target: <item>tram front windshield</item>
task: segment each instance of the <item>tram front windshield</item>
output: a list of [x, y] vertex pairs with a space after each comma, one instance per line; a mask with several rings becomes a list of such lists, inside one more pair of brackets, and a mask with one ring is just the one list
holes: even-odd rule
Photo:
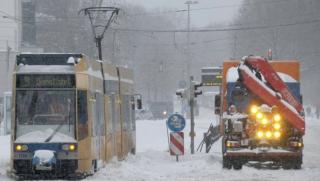
[[17, 90], [16, 95], [16, 138], [25, 141], [32, 139], [45, 140], [49, 141], [47, 138], [53, 135], [57, 138], [64, 139], [75, 139], [75, 91], [65, 90]]

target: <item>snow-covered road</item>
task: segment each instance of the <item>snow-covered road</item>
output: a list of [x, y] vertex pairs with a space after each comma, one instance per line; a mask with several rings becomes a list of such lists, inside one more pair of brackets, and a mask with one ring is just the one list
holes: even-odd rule
[[[135, 156], [131, 155], [124, 161], [120, 162], [116, 161], [112, 162], [93, 176], [86, 179], [87, 180], [133, 181], [171, 181], [222, 180], [275, 180], [302, 180], [306, 181], [311, 180], [315, 181], [320, 180], [320, 146], [319, 142], [320, 134], [320, 120], [307, 118], [307, 127], [305, 140], [304, 163], [301, 170], [265, 169], [261, 169], [245, 166], [239, 171], [222, 169], [221, 160], [221, 142], [216, 143], [210, 154], [201, 153], [197, 152], [194, 156], [189, 154], [189, 137], [186, 136], [185, 145], [187, 150], [185, 156], [180, 157], [180, 162], [175, 162], [175, 157], [171, 157], [167, 151], [168, 147], [167, 132], [164, 120], [152, 121], [137, 121], [137, 153]], [[5, 176], [5, 171], [8, 167], [9, 155], [9, 136], [4, 137], [0, 137], [0, 144], [1, 148], [0, 155], [0, 180], [11, 180]], [[206, 131], [210, 123], [208, 114], [203, 114], [207, 117], [199, 117], [196, 121], [196, 145], [197, 147], [202, 137], [202, 133]], [[184, 134], [188, 135], [189, 130], [188, 123]]]

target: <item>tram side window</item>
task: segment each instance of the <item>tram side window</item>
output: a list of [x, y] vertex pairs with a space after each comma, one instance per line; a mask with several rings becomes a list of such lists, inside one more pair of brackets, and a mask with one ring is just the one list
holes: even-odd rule
[[79, 136], [79, 140], [81, 140], [87, 137], [88, 135], [88, 124], [87, 119], [88, 121], [87, 106], [87, 92], [82, 90], [79, 90], [78, 93], [78, 110], [79, 132], [78, 130]]
[[135, 101], [134, 96], [131, 96], [131, 103], [130, 101], [131, 105], [131, 111], [130, 109], [131, 113], [131, 126], [132, 130], [133, 130], [137, 129], [135, 127]]
[[97, 93], [96, 95], [96, 99], [97, 107], [96, 106], [97, 122], [99, 122], [95, 125], [97, 125], [96, 131], [98, 131], [98, 135], [100, 136], [105, 135], [105, 128], [104, 111], [104, 98], [102, 94], [101, 93]]
[[108, 116], [109, 121], [109, 125], [107, 127], [107, 132], [110, 133], [114, 133], [115, 131], [116, 120], [115, 115], [116, 117], [115, 109], [116, 111], [115, 104], [115, 95], [113, 94], [110, 95], [109, 105], [108, 108], [109, 106], [108, 112], [109, 110], [109, 118]]
[[116, 120], [115, 125], [115, 129], [116, 131], [120, 131], [122, 129], [121, 126], [121, 122], [120, 118], [121, 120], [120, 111], [121, 106], [120, 105], [120, 100], [121, 102], [119, 95], [116, 96], [116, 100], [115, 115], [115, 122]]
[[105, 125], [104, 112], [104, 96], [100, 93], [95, 93], [95, 101], [92, 102], [93, 123], [92, 132], [92, 136], [101, 136], [105, 135]]
[[130, 130], [131, 128], [131, 120], [130, 111], [131, 107], [130, 100], [131, 102], [130, 96], [126, 95], [123, 98], [123, 107], [124, 123], [124, 129], [126, 130]]

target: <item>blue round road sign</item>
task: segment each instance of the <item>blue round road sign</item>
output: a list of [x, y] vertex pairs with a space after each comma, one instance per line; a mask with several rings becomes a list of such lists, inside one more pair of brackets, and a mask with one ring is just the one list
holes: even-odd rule
[[179, 114], [174, 114], [170, 116], [167, 121], [167, 125], [170, 130], [174, 132], [178, 132], [183, 130], [185, 128], [185, 124], [186, 124], [185, 120], [183, 116]]

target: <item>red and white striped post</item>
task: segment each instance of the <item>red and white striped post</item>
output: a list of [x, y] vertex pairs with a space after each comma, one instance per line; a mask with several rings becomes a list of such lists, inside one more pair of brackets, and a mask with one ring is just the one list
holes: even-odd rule
[[170, 135], [170, 154], [174, 156], [174, 155], [176, 156], [176, 160], [177, 162], [179, 161], [178, 158], [179, 155], [184, 155], [184, 133], [182, 132], [171, 132]]

